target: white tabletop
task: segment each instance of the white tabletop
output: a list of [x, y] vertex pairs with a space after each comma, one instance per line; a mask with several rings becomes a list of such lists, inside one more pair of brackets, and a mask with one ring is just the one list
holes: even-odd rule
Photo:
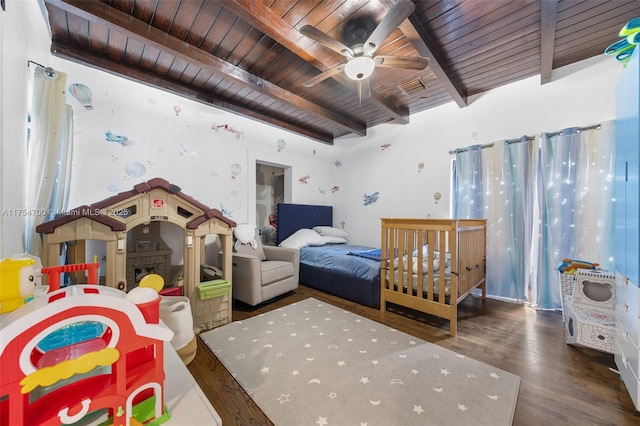
[[207, 426], [222, 425], [221, 419], [172, 346], [166, 342], [165, 346], [165, 372], [166, 376], [164, 385], [165, 393], [165, 403], [171, 415], [171, 419], [163, 424], [181, 426]]

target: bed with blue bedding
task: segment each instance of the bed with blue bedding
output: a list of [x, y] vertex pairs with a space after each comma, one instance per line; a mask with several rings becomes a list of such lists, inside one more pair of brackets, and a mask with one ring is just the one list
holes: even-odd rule
[[[329, 243], [321, 245], [311, 245], [315, 242], [310, 242], [308, 246], [300, 247], [300, 284], [308, 286], [368, 306], [378, 308], [380, 303], [380, 250], [375, 248], [352, 244], [350, 242], [337, 244]], [[333, 221], [332, 206], [323, 206], [281, 203], [277, 205], [277, 219], [276, 236], [277, 244], [280, 244], [300, 230], [310, 230], [319, 226], [332, 227]]]

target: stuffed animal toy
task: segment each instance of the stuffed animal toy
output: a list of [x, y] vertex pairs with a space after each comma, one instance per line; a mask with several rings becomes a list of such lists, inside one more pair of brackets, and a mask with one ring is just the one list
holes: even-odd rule
[[233, 233], [236, 240], [234, 248], [237, 252], [241, 245], [250, 244], [253, 249], [256, 249], [258, 244], [255, 238], [255, 228], [248, 224], [238, 224], [234, 229]]
[[15, 259], [8, 258], [0, 260], [0, 313], [4, 314], [15, 310], [32, 299], [36, 288], [35, 272], [34, 265], [36, 261], [30, 258], [25, 258]]

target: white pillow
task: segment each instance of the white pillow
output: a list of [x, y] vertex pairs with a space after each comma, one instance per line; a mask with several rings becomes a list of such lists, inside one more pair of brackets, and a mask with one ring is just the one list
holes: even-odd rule
[[311, 244], [314, 245], [335, 244], [345, 244], [348, 242], [346, 238], [341, 237], [329, 236], [320, 236], [323, 242], [323, 244]]
[[323, 236], [328, 236], [344, 238], [348, 238], [348, 234], [343, 230], [342, 229], [336, 228], [329, 226], [316, 226], [312, 229], [315, 231], [320, 235]]
[[316, 232], [311, 229], [300, 229], [279, 244], [280, 247], [291, 248], [301, 248], [306, 247], [312, 245], [321, 245], [326, 244], [322, 239], [322, 237]]
[[[431, 271], [431, 269], [427, 261], [427, 250], [428, 246], [426, 244], [423, 248], [423, 256], [422, 271], [424, 275]], [[434, 273], [439, 271], [440, 263], [440, 250], [434, 250], [433, 269]], [[418, 263], [417, 250], [414, 250], [413, 254], [414, 254], [412, 261], [412, 272], [417, 275], [418, 271]], [[445, 254], [445, 273], [448, 274], [450, 273], [450, 269], [451, 253], [447, 252]], [[403, 260], [403, 266], [406, 271], [408, 268], [408, 257], [404, 255]]]
[[[426, 258], [423, 258], [422, 267], [422, 273], [427, 274], [431, 270], [427, 261]], [[414, 274], [418, 274], [418, 260], [416, 256], [412, 260], [412, 269]], [[439, 269], [439, 258], [433, 258], [433, 272], [437, 272]], [[405, 256], [403, 260], [403, 264], [404, 270], [408, 270], [408, 258]]]

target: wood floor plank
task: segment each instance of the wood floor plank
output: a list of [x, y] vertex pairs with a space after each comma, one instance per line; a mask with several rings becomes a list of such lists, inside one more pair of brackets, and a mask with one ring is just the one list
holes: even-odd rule
[[[483, 302], [479, 296], [472, 295], [459, 305], [458, 335], [454, 337], [449, 335], [447, 321], [393, 305], [385, 313], [300, 285], [297, 290], [256, 308], [234, 301], [233, 320], [242, 320], [309, 297], [318, 299], [504, 370], [522, 377], [513, 425], [521, 426], [562, 425], [640, 425], [640, 417], [616, 371], [613, 355], [586, 348], [566, 345], [561, 312], [538, 311], [525, 306], [489, 298]], [[200, 339], [197, 354], [188, 368], [226, 425], [268, 425], [272, 424]]]

